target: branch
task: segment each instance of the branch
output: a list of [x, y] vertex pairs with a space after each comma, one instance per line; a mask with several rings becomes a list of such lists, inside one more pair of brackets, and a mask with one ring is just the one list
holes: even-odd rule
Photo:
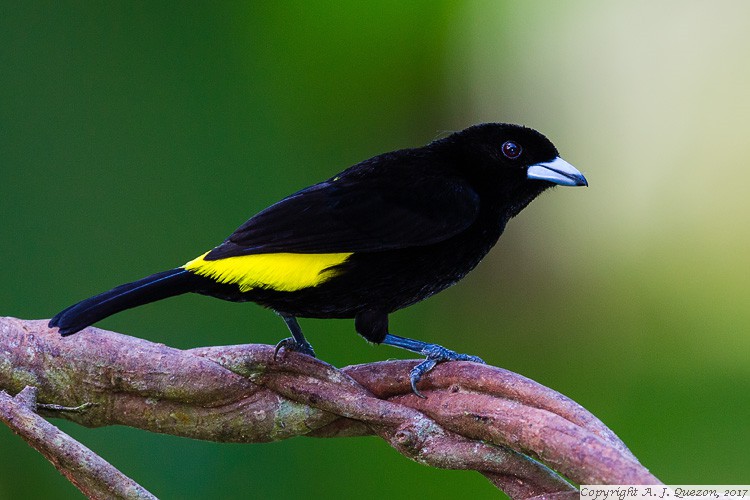
[[0, 391], [0, 419], [44, 456], [89, 498], [108, 498], [148, 500], [157, 499], [153, 495], [81, 444], [36, 414], [36, 390], [28, 386], [13, 399], [4, 391]]
[[439, 364], [420, 384], [426, 400], [412, 395], [407, 375], [416, 361], [393, 361], [345, 367], [341, 371], [319, 360], [284, 350], [275, 362], [271, 345], [215, 346], [184, 351], [92, 327], [70, 338], [62, 338], [42, 322], [0, 317], [0, 388], [15, 394], [28, 385], [38, 388], [40, 401], [66, 406], [94, 403], [86, 411], [66, 412], [40, 408], [41, 415], [64, 417], [89, 427], [120, 424], [157, 432], [220, 442], [265, 442], [303, 435], [322, 437], [378, 435], [404, 455], [420, 463], [440, 468], [477, 470], [515, 499], [560, 493], [556, 497], [578, 494], [559, 474], [578, 484], [661, 484], [598, 419], [570, 399], [517, 374], [499, 368], [464, 362]]

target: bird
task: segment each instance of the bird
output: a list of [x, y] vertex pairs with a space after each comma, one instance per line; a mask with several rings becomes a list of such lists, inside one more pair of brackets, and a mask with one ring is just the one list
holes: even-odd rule
[[369, 342], [399, 347], [426, 357], [409, 372], [411, 388], [419, 397], [418, 382], [439, 363], [450, 361], [484, 362], [480, 357], [455, 352], [439, 345], [396, 335], [389, 331], [388, 315], [423, 300], [457, 283], [481, 261], [502, 235], [507, 223], [544, 191], [555, 186], [589, 186], [584, 175], [561, 157], [552, 142], [531, 127], [506, 123], [482, 123], [447, 135], [423, 146], [384, 153], [362, 161], [321, 182], [298, 191], [254, 215], [217, 246], [182, 265], [115, 288], [72, 305], [55, 315], [48, 324], [67, 337], [115, 313], [162, 299], [191, 292], [236, 302], [254, 302], [279, 314], [292, 336], [277, 343], [274, 358], [280, 349], [316, 356], [303, 334], [297, 318], [353, 318], [355, 330]]

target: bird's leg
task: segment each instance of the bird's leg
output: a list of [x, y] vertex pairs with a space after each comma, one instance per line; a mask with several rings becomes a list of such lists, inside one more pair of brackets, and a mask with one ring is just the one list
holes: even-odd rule
[[387, 333], [382, 343], [421, 354], [426, 356], [426, 360], [417, 365], [411, 370], [410, 375], [411, 388], [417, 396], [424, 398], [417, 388], [417, 384], [422, 376], [434, 368], [437, 364], [448, 361], [469, 361], [484, 364], [484, 362], [481, 358], [470, 355], [457, 353], [442, 346], [402, 337]]
[[316, 358], [315, 353], [310, 343], [306, 340], [300, 327], [295, 317], [279, 313], [279, 316], [283, 319], [293, 337], [283, 339], [275, 345], [274, 358], [275, 360], [280, 348], [305, 354]]

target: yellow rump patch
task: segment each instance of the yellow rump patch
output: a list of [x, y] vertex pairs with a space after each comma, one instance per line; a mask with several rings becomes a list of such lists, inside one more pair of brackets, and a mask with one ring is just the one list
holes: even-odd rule
[[182, 267], [199, 275], [207, 277], [224, 284], [237, 284], [242, 293], [257, 287], [282, 291], [293, 291], [320, 285], [337, 275], [338, 271], [331, 268], [344, 262], [352, 253], [307, 254], [281, 253], [258, 254], [230, 257], [216, 260], [203, 260], [207, 253], [187, 263]]

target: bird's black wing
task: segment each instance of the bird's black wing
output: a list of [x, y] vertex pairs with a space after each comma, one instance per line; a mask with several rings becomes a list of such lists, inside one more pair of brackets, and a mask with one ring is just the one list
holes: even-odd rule
[[454, 236], [472, 224], [479, 210], [479, 196], [466, 182], [454, 176], [429, 175], [402, 179], [382, 175], [348, 176], [345, 172], [340, 176], [304, 189], [282, 200], [254, 216], [239, 228], [222, 244], [207, 254], [205, 260], [216, 260], [233, 256], [275, 252], [314, 253], [372, 252], [432, 244]]

